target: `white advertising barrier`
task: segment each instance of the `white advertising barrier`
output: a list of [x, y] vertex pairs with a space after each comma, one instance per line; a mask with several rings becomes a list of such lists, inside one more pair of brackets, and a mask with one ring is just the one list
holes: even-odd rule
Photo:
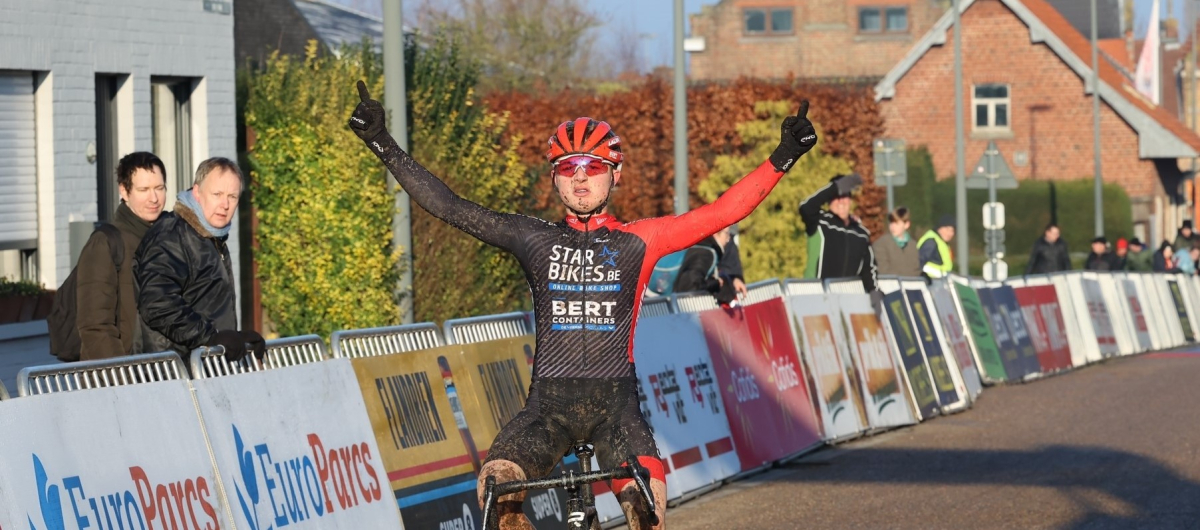
[[1158, 350], [1165, 348], [1168, 339], [1165, 330], [1165, 325], [1162, 321], [1163, 317], [1146, 280], [1150, 275], [1146, 273], [1129, 273], [1126, 278], [1136, 294], [1140, 307], [1147, 322], [1147, 333], [1151, 342], [1151, 349]]
[[1130, 321], [1137, 344], [1137, 352], [1143, 352], [1151, 350], [1155, 347], [1150, 335], [1149, 319], [1139, 293], [1136, 282], [1126, 274], [1122, 274], [1117, 281], [1118, 289], [1126, 302], [1131, 321]]
[[645, 399], [642, 403], [642, 413], [651, 426], [661, 456], [669, 461], [671, 472], [667, 474], [667, 489], [671, 500], [721, 481], [740, 472], [740, 463], [734, 448], [729, 425], [699, 315], [695, 313], [684, 313], [639, 319], [635, 345], [639, 382]]
[[286, 527], [320, 529], [401, 528], [399, 512], [360, 391], [354, 391], [359, 384], [349, 359], [337, 359], [323, 362], [194, 381], [195, 396], [226, 491], [227, 501], [238, 529], [263, 530]]
[[1180, 346], [1187, 342], [1174, 298], [1169, 286], [1169, 276], [1165, 274], [1156, 274], [1154, 280], [1155, 285], [1158, 290], [1164, 314], [1167, 320], [1171, 335], [1174, 340], [1174, 346]]
[[925, 312], [930, 320], [926, 323], [917, 322], [919, 328], [924, 325], [933, 331], [935, 347], [941, 350], [941, 354], [945, 361], [945, 367], [954, 383], [955, 391], [960, 398], [959, 402], [943, 406], [944, 411], [951, 412], [969, 407], [972, 399], [967, 390], [966, 383], [957, 356], [953, 351], [948, 338], [941, 322], [943, 321], [926, 284], [923, 280], [902, 280], [902, 286], [910, 296], [910, 303], [915, 317], [918, 310], [915, 306], [916, 302], [913, 298], [913, 294], [918, 294], [923, 302]]
[[788, 296], [785, 301], [793, 328], [793, 335], [801, 358], [816, 387], [816, 405], [820, 410], [825, 440], [831, 441], [840, 440], [859, 435], [866, 429], [866, 412], [862, 393], [858, 389], [858, 370], [846, 343], [837, 300], [844, 295], [822, 294], [812, 295]]
[[1176, 274], [1168, 277], [1168, 284], [1172, 297], [1177, 297], [1175, 300], [1177, 313], [1181, 321], [1185, 342], [1193, 342], [1196, 340], [1196, 316], [1195, 312], [1191, 307], [1191, 297], [1192, 295], [1188, 286], [1190, 277], [1181, 274]]
[[1118, 356], [1120, 352], [1112, 319], [1105, 297], [1099, 283], [1096, 279], [1089, 278], [1085, 275], [1080, 281], [1089, 310], [1090, 315], [1097, 338], [1100, 352], [1102, 357], [1109, 357]]
[[907, 397], [903, 383], [903, 375], [893, 352], [894, 348], [888, 342], [886, 327], [872, 308], [869, 295], [864, 294], [836, 296], [842, 315], [842, 323], [852, 356], [850, 363], [857, 368], [855, 374], [865, 401], [866, 416], [869, 426], [875, 430], [914, 424], [918, 422], [907, 402]]
[[1193, 341], [1200, 340], [1200, 314], [1197, 312], [1194, 305], [1196, 299], [1196, 295], [1193, 289], [1195, 276], [1190, 276], [1182, 274], [1177, 274], [1176, 280], [1183, 302], [1184, 310], [1186, 311], [1191, 328]]
[[974, 401], [982, 393], [982, 384], [978, 369], [975, 364], [972, 347], [954, 298], [946, 281], [937, 281], [928, 289], [943, 329], [948, 344], [957, 364], [970, 401]]
[[[1098, 359], [1098, 345], [1090, 328], [1090, 324], [1085, 328], [1081, 325], [1081, 321], [1087, 318], [1086, 306], [1079, 305], [1081, 301], [1076, 298], [1068, 276], [1063, 274], [1054, 274], [1044, 277], [1045, 281], [1054, 286], [1057, 299], [1060, 305], [1066, 329], [1073, 367], [1080, 367], [1087, 364], [1090, 353], [1094, 351]], [[1028, 280], [1026, 285], [1037, 285]]]
[[[1097, 362], [1109, 351], [1115, 348], [1115, 339], [1111, 340], [1114, 344], [1109, 344], [1107, 339], [1111, 339], [1111, 331], [1107, 331], [1099, 321], [1096, 304], [1104, 305], [1097, 289], [1090, 291], [1084, 287], [1085, 281], [1081, 272], [1070, 272], [1065, 275], [1069, 288], [1074, 310], [1082, 335], [1088, 339], [1085, 363]], [[1076, 357], [1072, 354], [1073, 364]]]
[[1151, 306], [1156, 316], [1158, 330], [1163, 348], [1172, 348], [1179, 345], [1179, 339], [1176, 335], [1172, 323], [1173, 313], [1167, 305], [1167, 301], [1159, 287], [1161, 282], [1158, 274], [1145, 274], [1142, 279]]
[[837, 304], [841, 311], [841, 319], [851, 356], [848, 366], [856, 367], [854, 375], [864, 399], [865, 414], [870, 428], [877, 430], [913, 424], [917, 421], [908, 405], [902, 382], [902, 376], [888, 341], [884, 325], [872, 308], [869, 295], [864, 294], [845, 294], [836, 296]]
[[37, 530], [132, 529], [212, 530], [231, 527], [232, 520], [222, 494], [187, 381], [177, 380], [25, 397], [0, 403], [0, 528]]
[[[1191, 299], [1192, 303], [1190, 308], [1193, 313], [1197, 315], [1198, 325], [1200, 325], [1200, 275], [1189, 277], [1186, 282], [1189, 286], [1193, 295]], [[1200, 333], [1200, 328], [1198, 328], [1198, 333]]]
[[1084, 278], [1095, 281], [1099, 289], [1110, 319], [1110, 323], [1116, 343], [1117, 355], [1128, 355], [1134, 353], [1135, 347], [1135, 338], [1130, 324], [1131, 320], [1127, 310], [1127, 305], [1117, 293], [1113, 273], [1084, 272]]
[[1164, 348], [1173, 348], [1183, 343], [1182, 331], [1179, 326], [1173, 303], [1166, 292], [1166, 284], [1163, 274], [1144, 274], [1142, 280], [1150, 299], [1150, 303], [1155, 311], [1160, 334]]

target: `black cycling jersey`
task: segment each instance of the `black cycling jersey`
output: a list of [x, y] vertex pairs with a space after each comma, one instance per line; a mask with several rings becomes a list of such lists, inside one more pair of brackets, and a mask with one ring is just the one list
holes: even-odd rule
[[556, 224], [524, 215], [495, 212], [460, 197], [398, 147], [389, 134], [381, 134], [371, 145], [412, 199], [434, 216], [483, 241], [512, 253], [520, 262], [532, 293], [536, 323], [536, 350], [532, 377], [577, 378], [634, 378], [633, 337], [642, 296], [655, 264], [662, 256], [689, 247], [717, 231], [748, 216], [783, 176], [768, 160], [713, 202], [681, 215], [653, 218], [625, 224], [606, 214], [595, 214], [585, 221], [573, 215]]

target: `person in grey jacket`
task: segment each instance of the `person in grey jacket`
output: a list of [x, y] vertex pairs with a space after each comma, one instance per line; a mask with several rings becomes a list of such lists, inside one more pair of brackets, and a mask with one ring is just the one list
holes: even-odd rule
[[884, 275], [894, 275], [908, 277], [918, 277], [921, 271], [918, 248], [915, 242], [908, 233], [910, 227], [909, 210], [903, 206], [899, 206], [888, 214], [888, 225], [889, 233], [878, 238], [872, 245], [878, 266], [878, 273]]

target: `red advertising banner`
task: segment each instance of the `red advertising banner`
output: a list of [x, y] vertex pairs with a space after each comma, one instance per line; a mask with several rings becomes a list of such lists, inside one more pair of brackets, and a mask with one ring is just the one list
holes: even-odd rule
[[735, 447], [743, 470], [753, 469], [796, 453], [821, 442], [820, 430], [809, 397], [809, 384], [798, 357], [782, 299], [775, 299], [732, 310], [716, 309], [699, 313], [711, 355], [714, 374], [719, 384]]
[[1056, 291], [1053, 285], [1043, 285], [1017, 288], [1013, 290], [1028, 325], [1042, 371], [1047, 372], [1070, 368], [1072, 364], [1065, 322], [1058, 303]]

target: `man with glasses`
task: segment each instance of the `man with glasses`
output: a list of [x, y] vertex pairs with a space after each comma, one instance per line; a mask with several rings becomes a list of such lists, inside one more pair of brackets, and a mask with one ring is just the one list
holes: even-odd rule
[[[807, 116], [808, 102], [802, 102], [798, 115], [784, 119], [780, 144], [769, 159], [713, 202], [684, 214], [624, 223], [607, 212], [611, 190], [622, 179], [622, 142], [607, 123], [585, 117], [562, 123], [550, 138], [547, 155], [555, 188], [568, 213], [562, 222], [551, 222], [517, 214], [498, 213], [459, 197], [400, 148], [386, 130], [384, 110], [359, 81], [360, 102], [348, 124], [388, 168], [411, 198], [433, 215], [483, 241], [512, 253], [523, 267], [533, 295], [537, 331], [532, 383], [526, 407], [498, 433], [478, 478], [481, 501], [485, 478], [493, 475], [498, 483], [547, 476], [576, 441], [592, 442], [601, 467], [613, 468], [633, 454], [651, 473], [651, 488], [658, 510], [660, 529], [666, 504], [665, 474], [651, 431], [640, 413], [633, 357], [633, 335], [644, 288], [659, 258], [690, 246], [749, 215], [793, 165], [818, 139]], [[645, 505], [631, 480], [612, 481], [631, 528], [650, 528]], [[497, 504], [502, 528], [533, 528], [520, 510], [525, 493], [502, 496]]]

